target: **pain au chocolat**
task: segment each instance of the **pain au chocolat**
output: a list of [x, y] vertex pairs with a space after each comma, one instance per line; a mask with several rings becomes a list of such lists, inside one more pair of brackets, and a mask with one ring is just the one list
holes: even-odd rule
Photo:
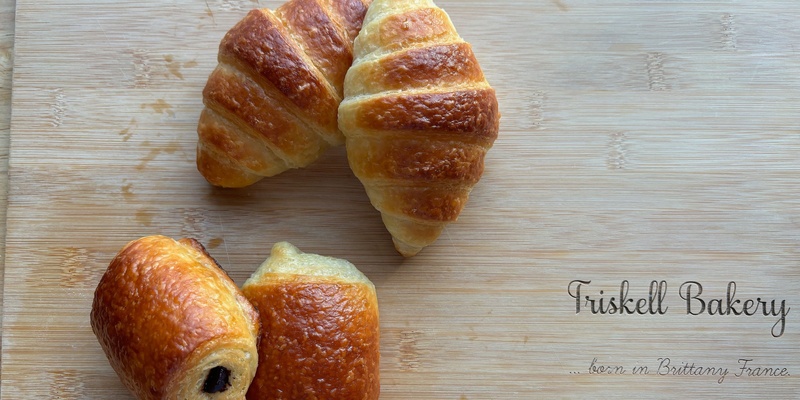
[[379, 398], [380, 388], [379, 376], [380, 338], [378, 302], [374, 284], [352, 264], [344, 260], [301, 252], [289, 243], [281, 242], [274, 246], [269, 257], [242, 287], [244, 294], [260, 311], [262, 330], [259, 347], [260, 365], [247, 396], [248, 400], [285, 399], [375, 400]]
[[257, 341], [259, 330], [258, 313], [242, 294], [235, 284], [198, 242], [192, 239], [175, 240], [162, 236], [149, 236], [131, 242], [124, 247], [111, 262], [96, 288], [91, 313], [91, 326], [112, 367], [126, 387], [139, 399], [188, 399], [223, 400], [243, 398], [255, 374], [258, 362]]

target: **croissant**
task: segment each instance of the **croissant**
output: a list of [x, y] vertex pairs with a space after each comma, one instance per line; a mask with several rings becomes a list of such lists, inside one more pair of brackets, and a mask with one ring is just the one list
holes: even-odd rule
[[149, 236], [131, 242], [125, 246], [111, 262], [96, 288], [90, 318], [92, 328], [111, 365], [125, 386], [139, 399], [205, 399], [209, 400], [242, 399], [255, 375], [258, 360], [257, 341], [260, 326], [257, 312], [229, 277], [207, 253], [200, 243], [192, 239], [175, 240], [161, 236]]
[[337, 108], [343, 96], [343, 79], [353, 59], [352, 42], [359, 30], [370, 0], [291, 0], [273, 11], [266, 9], [252, 10], [225, 35], [219, 46], [218, 65], [210, 75], [203, 92], [204, 107], [198, 121], [197, 169], [212, 184], [224, 187], [243, 187], [293, 168], [307, 167], [329, 147], [344, 144], [344, 138], [337, 126]]
[[289, 243], [281, 242], [274, 246], [269, 257], [241, 287], [245, 295], [261, 312], [260, 317], [263, 328], [259, 345], [259, 367], [246, 397], [253, 400], [268, 399], [371, 400], [378, 399], [380, 390], [379, 373], [379, 344], [380, 340], [378, 304], [374, 285], [355, 266], [344, 260], [301, 252]]
[[355, 59], [345, 78], [344, 87], [345, 97], [339, 108], [339, 126], [346, 138], [346, 148], [350, 167], [363, 185], [374, 207], [381, 212], [383, 221], [392, 236], [396, 248], [404, 257], [412, 256], [435, 241], [448, 223], [455, 221], [465, 205], [472, 189], [483, 173], [485, 155], [497, 138], [500, 118], [495, 91], [489, 86], [469, 44], [459, 37], [448, 15], [430, 0], [375, 0], [365, 16], [363, 27], [354, 43]]

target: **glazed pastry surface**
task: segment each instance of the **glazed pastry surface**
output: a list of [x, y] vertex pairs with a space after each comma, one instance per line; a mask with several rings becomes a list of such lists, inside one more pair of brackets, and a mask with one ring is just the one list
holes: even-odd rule
[[360, 32], [354, 43], [356, 59], [346, 76], [344, 87], [345, 98], [339, 108], [339, 127], [346, 137], [347, 156], [352, 170], [362, 183], [372, 203], [380, 213], [397, 249], [403, 256], [413, 256], [437, 239], [446, 225], [456, 220], [467, 202], [471, 191], [483, 174], [485, 156], [498, 136], [500, 114], [494, 89], [487, 82], [470, 45], [459, 36], [447, 14], [430, 0], [376, 0], [369, 9]]
[[200, 399], [217, 400], [242, 398], [255, 374], [258, 358], [256, 345], [259, 329], [258, 313], [246, 299], [235, 284], [198, 242], [192, 239], [175, 240], [162, 236], [150, 236], [129, 242], [112, 261], [96, 289], [91, 314], [92, 328], [112, 367], [128, 389], [140, 399]]
[[204, 105], [198, 125], [197, 168], [211, 184], [226, 187], [243, 187], [290, 169], [305, 167], [312, 163], [329, 147], [343, 144], [344, 138], [337, 126], [337, 109], [343, 95], [343, 79], [353, 60], [352, 42], [359, 30], [370, 0], [291, 0], [273, 11], [265, 8], [253, 10], [226, 33], [219, 46], [218, 65], [210, 75], [203, 93]]
[[255, 378], [247, 395], [247, 399], [293, 399], [370, 400], [379, 398], [379, 343], [380, 339], [378, 302], [374, 286], [356, 267], [344, 260], [303, 253], [287, 242], [275, 244], [270, 256], [243, 286], [244, 295], [261, 311], [262, 334], [259, 347], [260, 364]]

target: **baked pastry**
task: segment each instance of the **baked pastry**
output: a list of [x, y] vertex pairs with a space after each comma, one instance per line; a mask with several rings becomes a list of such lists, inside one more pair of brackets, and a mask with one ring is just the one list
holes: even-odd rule
[[197, 168], [211, 184], [226, 187], [242, 187], [290, 169], [308, 166], [329, 147], [343, 144], [345, 139], [337, 127], [337, 108], [343, 96], [343, 79], [353, 59], [352, 42], [359, 30], [370, 0], [291, 0], [273, 11], [266, 9], [252, 10], [225, 35], [219, 47], [218, 65], [209, 77], [203, 93], [205, 107], [201, 114], [198, 125]]
[[430, 0], [375, 0], [367, 13], [362, 28], [354, 43], [355, 61], [347, 74], [344, 85], [345, 98], [339, 108], [339, 127], [346, 137], [347, 156], [352, 170], [362, 183], [374, 207], [379, 211], [398, 251], [405, 256], [412, 256], [436, 240], [445, 226], [457, 218], [468, 200], [470, 192], [483, 173], [485, 154], [492, 146], [498, 134], [500, 114], [495, 93], [486, 80], [470, 45], [459, 36], [447, 14]]
[[91, 326], [111, 365], [127, 388], [140, 399], [242, 399], [257, 369], [257, 342], [259, 327], [258, 313], [240, 292], [236, 285], [208, 254], [200, 243], [192, 239], [175, 240], [161, 236], [148, 236], [127, 244], [110, 263], [95, 292], [91, 313]]
[[370, 400], [379, 398], [379, 313], [375, 287], [355, 266], [344, 260], [303, 253], [289, 243], [281, 242], [274, 246], [269, 257], [242, 287], [245, 296], [260, 310], [262, 329], [259, 347], [259, 366], [254, 380], [246, 397], [252, 400], [267, 399]]

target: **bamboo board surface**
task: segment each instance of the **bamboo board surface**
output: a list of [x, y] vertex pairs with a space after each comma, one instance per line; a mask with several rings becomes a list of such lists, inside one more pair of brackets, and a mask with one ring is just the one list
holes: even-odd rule
[[[214, 66], [218, 41], [251, 7], [277, 7], [278, 1], [220, 0], [157, 2], [17, 0], [10, 143], [2, 350], [2, 399], [130, 399], [111, 369], [91, 331], [88, 318], [93, 290], [110, 259], [127, 241], [150, 234], [198, 238], [240, 284], [267, 255], [272, 244], [286, 239], [305, 251], [349, 259], [376, 283], [381, 307], [382, 399], [672, 398], [800, 398], [800, 19], [800, 4], [795, 1], [492, 1], [439, 1], [466, 40], [470, 41], [499, 99], [503, 115], [500, 137], [488, 157], [486, 171], [458, 222], [449, 226], [438, 242], [410, 260], [397, 256], [376, 212], [347, 166], [343, 149], [333, 149], [311, 168], [286, 173], [242, 190], [211, 189], [194, 169], [194, 150], [202, 87]], [[747, 298], [784, 306], [785, 316], [688, 314], [723, 305], [730, 295], [740, 311]], [[623, 293], [633, 314], [593, 313], [584, 296], [607, 303]], [[664, 282], [661, 293], [649, 294], [650, 281]], [[680, 289], [693, 288], [688, 305]], [[571, 297], [583, 280], [580, 302]], [[634, 311], [637, 299], [643, 299], [642, 316]]]
[[[8, 161], [10, 129], [12, 72], [13, 57], [15, 4], [14, 0], [0, 0], [0, 222], [0, 256], [0, 283], [3, 277], [5, 258], [5, 226], [7, 206], [8, 182]], [[2, 310], [2, 284], [0, 284], [0, 310]], [[0, 333], [3, 328], [0, 322]], [[3, 388], [0, 384], [0, 393]]]

